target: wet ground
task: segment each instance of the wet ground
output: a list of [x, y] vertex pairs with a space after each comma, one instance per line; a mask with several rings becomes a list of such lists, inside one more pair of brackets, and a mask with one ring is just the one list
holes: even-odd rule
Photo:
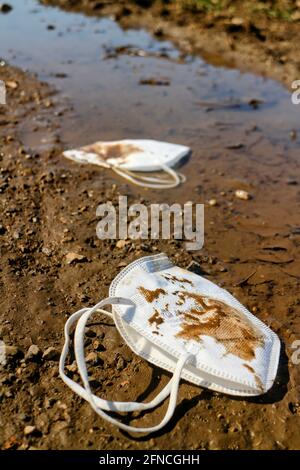
[[[218, 448], [299, 448], [299, 366], [287, 361], [292, 355], [292, 342], [300, 337], [298, 313], [300, 265], [299, 248], [299, 107], [292, 104], [290, 94], [280, 83], [226, 67], [219, 58], [217, 67], [190, 53], [183, 53], [167, 40], [158, 40], [142, 29], [122, 29], [113, 18], [95, 18], [43, 6], [33, 1], [14, 0], [12, 12], [0, 16], [1, 55], [6, 62], [38, 74], [38, 79], [4, 64], [0, 69], [0, 78], [8, 84], [8, 103], [0, 115], [2, 193], [1, 246], [2, 267], [1, 296], [2, 340], [16, 348], [1, 375], [1, 444], [3, 448]], [[234, 399], [182, 384], [177, 413], [169, 426], [157, 435], [143, 438], [132, 438], [107, 425], [61, 383], [57, 373], [57, 354], [41, 356], [51, 346], [61, 350], [64, 321], [68, 315], [83, 305], [91, 305], [105, 295], [111, 281], [123, 265], [143, 255], [164, 250], [184, 268], [193, 260], [199, 263], [209, 279], [225, 287], [278, 333], [283, 343], [283, 352], [277, 383], [267, 396], [249, 400]], [[171, 191], [164, 192], [136, 189], [105, 170], [75, 164], [62, 158], [62, 149], [101, 140], [126, 138], [168, 139], [192, 147], [192, 157], [180, 170], [188, 177], [185, 184]], [[117, 199], [118, 194], [128, 194], [131, 201], [205, 203], [206, 231], [204, 248], [199, 252], [186, 252], [182, 243], [169, 241], [128, 243], [120, 249], [116, 244], [96, 239], [96, 207], [101, 202]], [[97, 355], [92, 368], [98, 394], [122, 399], [146, 399], [167, 381], [167, 374], [137, 358], [124, 346], [112, 327], [105, 322], [96, 331], [104, 334], [104, 352], [92, 337], [88, 345]], [[165, 409], [166, 404], [136, 423], [148, 425], [158, 421]], [[66, 263], [66, 254], [76, 252], [84, 257], [81, 263]], [[33, 358], [22, 358], [32, 343], [42, 351]], [[252, 196], [249, 200], [237, 199], [234, 192], [242, 188]], [[36, 427], [31, 433], [25, 432], [26, 425]]]

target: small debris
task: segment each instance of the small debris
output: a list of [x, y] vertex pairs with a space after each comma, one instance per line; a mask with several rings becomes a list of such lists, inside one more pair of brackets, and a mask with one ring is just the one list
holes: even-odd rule
[[203, 270], [200, 264], [201, 263], [199, 263], [195, 261], [191, 261], [187, 267], [187, 270], [199, 275], [208, 274], [207, 272]]
[[52, 252], [50, 248], [43, 246], [41, 250], [44, 255], [49, 256], [53, 253]]
[[1, 235], [5, 234], [6, 230], [6, 228], [2, 225], [0, 225], [0, 235]]
[[146, 78], [144, 79], [140, 79], [139, 84], [141, 85], [160, 86], [169, 86], [170, 84], [170, 80], [166, 78]]
[[38, 346], [33, 344], [33, 345], [30, 346], [25, 356], [25, 359], [31, 361], [33, 361], [39, 359], [40, 356], [41, 358], [41, 351]]
[[7, 87], [11, 89], [17, 89], [19, 85], [18, 84], [16, 81], [10, 80], [12, 81], [7, 81], [5, 82]]
[[298, 185], [298, 180], [294, 178], [290, 177], [289, 177], [286, 182], [287, 185]]
[[244, 190], [239, 189], [241, 190], [236, 190], [235, 193], [235, 197], [242, 200], [247, 200], [251, 199], [251, 194]]
[[217, 200], [215, 199], [210, 199], [208, 202], [209, 205], [213, 207], [213, 206], [217, 206], [218, 204]]
[[49, 347], [44, 351], [43, 356], [42, 356], [44, 360], [50, 360], [55, 361], [59, 359], [60, 355], [59, 351], [55, 348], [53, 347]]
[[116, 247], [120, 249], [124, 248], [128, 242], [125, 240], [118, 240], [116, 244]]
[[88, 354], [86, 357], [86, 363], [90, 363], [94, 365], [102, 364], [103, 362], [103, 361], [96, 352], [93, 351], [89, 353]]
[[1, 3], [0, 6], [0, 12], [3, 13], [8, 13], [14, 8], [9, 4], [5, 3]]
[[88, 259], [84, 256], [73, 252], [68, 252], [66, 256], [66, 260], [67, 264], [73, 264], [82, 262], [86, 262], [87, 260]]
[[232, 143], [225, 146], [226, 149], [240, 149], [244, 147], [244, 144], [240, 142], [235, 142], [237, 143]]
[[120, 356], [117, 361], [116, 368], [119, 371], [124, 369], [125, 365], [126, 365], [124, 360], [123, 357]]
[[26, 427], [25, 425], [24, 431], [24, 435], [27, 436], [32, 434], [36, 431], [36, 427], [35, 426], [27, 425]]
[[1, 448], [1, 450], [8, 450], [15, 449], [19, 447], [20, 443], [19, 438], [18, 440], [17, 436], [12, 436], [6, 440], [3, 444]]

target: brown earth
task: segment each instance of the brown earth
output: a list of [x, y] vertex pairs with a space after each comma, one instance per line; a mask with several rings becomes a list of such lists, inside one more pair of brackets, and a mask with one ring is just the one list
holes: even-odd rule
[[109, 0], [100, 1], [94, 0], [42, 0], [42, 4], [57, 5], [67, 10], [83, 12], [95, 16], [113, 15], [118, 22], [125, 28], [136, 27], [145, 27], [160, 39], [169, 38], [183, 51], [187, 53], [200, 53], [203, 58], [216, 65], [226, 65], [230, 67], [236, 67], [243, 71], [253, 71], [265, 76], [279, 80], [290, 88], [292, 82], [300, 77], [300, 62], [295, 45], [299, 43], [300, 35], [300, 2], [296, 0], [279, 0], [258, 2], [251, 0], [238, 0], [234, 1], [224, 0], [182, 0], [172, 1], [154, 0], [120, 1], [116, 2]]
[[[206, 167], [196, 193], [198, 202], [208, 201], [218, 195], [217, 205], [206, 205], [206, 235], [204, 248], [196, 253], [186, 251], [179, 241], [132, 241], [121, 244], [97, 239], [95, 229], [97, 221], [95, 214], [98, 203], [110, 200], [117, 202], [118, 194], [128, 194], [130, 202], [172, 201], [170, 191], [166, 196], [149, 191], [139, 191], [107, 172], [105, 176], [92, 166], [82, 167], [61, 159], [60, 130], [57, 117], [62, 113], [56, 95], [36, 78], [9, 66], [3, 66], [0, 77], [8, 84], [10, 106], [0, 107], [1, 175], [1, 316], [0, 337], [7, 346], [8, 364], [0, 369], [0, 446], [4, 449], [299, 449], [300, 400], [299, 367], [291, 362], [292, 342], [299, 338], [299, 265], [299, 167], [297, 150], [283, 148], [284, 157], [269, 141], [258, 145], [254, 168], [242, 158], [244, 150], [234, 149], [234, 157], [222, 159], [205, 152], [202, 157]], [[120, 269], [138, 257], [164, 250], [179, 266], [186, 267], [192, 262], [210, 279], [225, 287], [279, 335], [282, 341], [281, 363], [275, 385], [267, 395], [253, 399], [238, 399], [211, 392], [186, 383], [181, 384], [176, 413], [167, 427], [158, 433], [146, 437], [129, 436], [101, 420], [84, 401], [75, 396], [62, 382], [58, 375], [58, 356], [63, 344], [63, 327], [68, 316], [82, 306], [92, 305], [107, 294], [109, 284]], [[87, 351], [94, 388], [100, 396], [122, 400], [149, 400], [169, 380], [169, 374], [136, 357], [123, 342], [109, 320], [102, 317], [100, 323], [88, 328]], [[165, 402], [161, 407], [137, 420], [130, 419], [131, 424], [149, 426], [160, 421], [167, 407]], [[283, 78], [290, 67], [283, 64], [265, 69], [264, 73]], [[234, 189], [244, 189], [252, 193], [252, 199], [248, 201], [236, 199]], [[28, 128], [31, 135], [31, 147], [24, 145], [24, 134]], [[186, 191], [183, 187], [178, 194], [178, 202], [186, 201]], [[78, 378], [71, 358], [69, 370], [70, 376]], [[37, 146], [34, 142], [42, 134], [45, 144]], [[255, 70], [264, 64], [257, 59]], [[246, 149], [251, 139], [249, 135], [245, 139]], [[186, 174], [193, 174], [195, 162]], [[223, 178], [229, 171], [231, 178]]]

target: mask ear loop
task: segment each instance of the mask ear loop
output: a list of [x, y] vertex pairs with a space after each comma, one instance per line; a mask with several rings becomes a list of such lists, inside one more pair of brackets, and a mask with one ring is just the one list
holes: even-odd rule
[[[100, 398], [92, 394], [89, 383], [87, 369], [84, 356], [84, 329], [89, 318], [94, 312], [99, 311], [107, 314], [113, 318], [113, 315], [100, 308], [106, 305], [118, 304], [129, 305], [135, 305], [130, 300], [116, 297], [116, 298], [106, 298], [91, 309], [81, 309], [70, 317], [65, 326], [65, 334], [66, 340], [61, 356], [59, 369], [61, 377], [69, 387], [83, 398], [88, 401], [97, 414], [111, 423], [126, 431], [143, 432], [153, 432], [162, 428], [170, 419], [175, 411], [179, 384], [182, 370], [190, 355], [186, 355], [179, 359], [172, 379], [156, 397], [155, 399], [148, 403], [124, 402], [111, 402]], [[165, 399], [170, 394], [170, 399], [168, 408], [164, 418], [158, 425], [150, 428], [138, 428], [126, 425], [108, 415], [102, 410], [113, 411], [139, 411], [154, 408]], [[75, 333], [75, 355], [79, 371], [85, 387], [85, 389], [75, 382], [67, 377], [64, 372], [65, 362], [68, 351], [69, 343], [69, 333], [70, 327], [79, 319]]]
[[157, 177], [150, 177], [142, 175], [138, 175], [138, 172], [133, 172], [122, 167], [117, 165], [111, 165], [110, 168], [116, 173], [134, 184], [139, 186], [157, 189], [164, 189], [173, 188], [186, 181], [185, 176], [175, 171], [171, 168], [164, 164], [159, 161], [159, 164], [164, 172], [170, 175], [173, 181], [164, 179]]
[[[65, 373], [65, 364], [69, 349], [70, 337], [70, 331], [72, 327], [82, 315], [92, 310], [88, 308], [83, 308], [73, 314], [67, 321], [65, 325], [65, 341], [60, 359], [59, 368], [59, 372], [62, 379], [73, 391], [87, 401], [89, 401], [89, 397], [85, 389], [68, 377]], [[170, 383], [167, 384], [167, 385], [152, 402], [144, 404], [139, 404], [135, 402], [111, 402], [100, 398], [94, 395], [94, 400], [99, 407], [108, 411], [112, 411], [112, 410], [121, 412], [124, 411], [140, 411], [154, 407], [161, 402], [169, 395]], [[98, 304], [92, 309], [95, 311], [99, 311], [113, 318], [113, 315], [105, 310], [98, 308], [99, 304]], [[128, 301], [124, 298], [123, 304]], [[132, 301], [128, 304], [132, 305]]]
[[89, 157], [88, 159], [80, 158], [80, 152], [78, 155], [78, 151], [72, 153], [72, 151], [67, 151], [63, 153], [65, 157], [77, 162], [86, 164], [88, 163], [95, 164], [104, 168], [110, 169], [125, 179], [138, 186], [156, 189], [166, 189], [173, 188], [186, 181], [185, 176], [180, 173], [178, 173], [160, 161], [156, 161], [161, 167], [163, 171], [171, 176], [171, 180], [158, 177], [152, 177], [138, 174], [138, 172], [134, 172], [126, 169], [120, 165], [115, 164], [111, 164], [104, 160], [96, 156], [92, 153], [86, 153]]

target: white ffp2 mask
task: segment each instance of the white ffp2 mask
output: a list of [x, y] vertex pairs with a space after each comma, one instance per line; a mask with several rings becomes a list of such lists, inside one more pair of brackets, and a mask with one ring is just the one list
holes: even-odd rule
[[[67, 385], [74, 391], [89, 402], [95, 411], [105, 419], [125, 430], [139, 432], [153, 432], [159, 430], [167, 423], [174, 413], [180, 379], [183, 378], [194, 384], [231, 395], [246, 396], [255, 396], [266, 392], [271, 388], [277, 373], [280, 349], [280, 342], [276, 334], [254, 316], [228, 292], [202, 277], [173, 265], [165, 254], [142, 258], [132, 263], [119, 273], [110, 286], [109, 297], [100, 302], [92, 308], [84, 308], [73, 314], [66, 323], [65, 330], [66, 340], [60, 362], [60, 375]], [[175, 374], [167, 385], [150, 403], [122, 402], [111, 402], [93, 395], [90, 387], [84, 353], [84, 333], [86, 324], [91, 315], [97, 311], [108, 313], [114, 320], [117, 328], [124, 340], [135, 353], [152, 363]], [[108, 415], [105, 411], [139, 411], [154, 408], [168, 396], [170, 396], [169, 405], [164, 419], [156, 426], [149, 428], [138, 428], [126, 425]], [[79, 372], [83, 382], [83, 387], [66, 376], [64, 371], [66, 357], [68, 352], [70, 327], [77, 322], [74, 341], [75, 356]], [[112, 314], [101, 309], [108, 305], [112, 305]]]
[[[185, 180], [184, 176], [176, 172], [173, 168], [179, 161], [190, 153], [190, 149], [186, 146], [152, 140], [129, 139], [125, 140], [108, 142], [99, 142], [76, 149], [63, 151], [64, 156], [79, 163], [89, 163], [111, 169], [124, 178], [133, 183], [140, 186], [159, 189], [163, 189], [175, 187]], [[156, 176], [146, 176], [141, 173], [156, 172], [163, 171], [171, 177], [167, 179]]]

